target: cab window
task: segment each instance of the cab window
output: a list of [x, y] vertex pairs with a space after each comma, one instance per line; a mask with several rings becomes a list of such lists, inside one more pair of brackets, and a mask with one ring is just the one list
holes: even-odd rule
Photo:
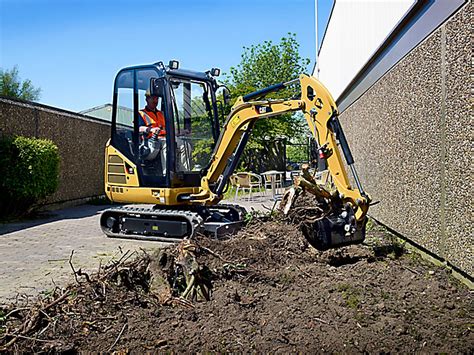
[[176, 135], [177, 157], [177, 171], [199, 171], [206, 166], [209, 162], [214, 142], [212, 132], [212, 120], [209, 111], [209, 104], [207, 100], [208, 85], [204, 83], [174, 79], [171, 83], [173, 99], [174, 122]]

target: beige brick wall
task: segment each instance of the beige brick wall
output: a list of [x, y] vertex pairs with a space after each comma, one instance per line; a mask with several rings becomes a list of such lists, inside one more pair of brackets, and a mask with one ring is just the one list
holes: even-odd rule
[[473, 86], [473, 65], [471, 28], [474, 24], [472, 18], [472, 4], [468, 4], [395, 66], [360, 98], [341, 114], [341, 121], [355, 158], [358, 171], [365, 188], [379, 204], [371, 208], [369, 213], [383, 223], [469, 274], [474, 276], [474, 229], [472, 208], [473, 144], [472, 122]]
[[54, 203], [70, 201], [104, 194], [104, 181], [103, 177], [104, 165], [104, 148], [110, 134], [110, 125], [105, 122], [95, 121], [84, 116], [50, 107], [4, 98], [0, 98], [0, 135], [20, 135], [30, 137], [46, 138], [51, 140], [58, 146], [60, 154], [60, 180], [57, 192], [47, 199], [46, 203]]

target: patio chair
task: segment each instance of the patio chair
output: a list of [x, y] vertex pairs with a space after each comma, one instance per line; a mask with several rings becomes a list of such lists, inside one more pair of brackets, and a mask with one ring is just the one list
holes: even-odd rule
[[252, 197], [252, 189], [258, 188], [259, 193], [262, 187], [262, 180], [260, 176], [256, 174], [249, 172], [241, 172], [233, 175], [236, 179], [236, 186], [237, 186], [235, 195], [234, 200], [236, 200], [238, 195], [238, 191], [241, 190], [245, 193], [246, 189], [248, 193], [248, 201], [250, 201]]
[[250, 172], [249, 173], [250, 181], [250, 185], [252, 189], [254, 189], [256, 188], [258, 193], [260, 193], [263, 187], [262, 178], [260, 175]]

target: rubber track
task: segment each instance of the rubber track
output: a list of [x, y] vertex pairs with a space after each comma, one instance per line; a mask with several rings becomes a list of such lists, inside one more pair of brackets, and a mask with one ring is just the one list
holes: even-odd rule
[[101, 217], [101, 227], [104, 233], [109, 237], [127, 239], [134, 239], [154, 241], [159, 241], [178, 242], [182, 240], [181, 238], [177, 238], [162, 236], [119, 233], [114, 233], [105, 225], [106, 219], [103, 215], [113, 213], [118, 221], [121, 217], [128, 216], [132, 217], [143, 216], [161, 216], [165, 217], [164, 220], [176, 219], [187, 220], [191, 229], [190, 235], [183, 238], [189, 238], [202, 229], [203, 221], [202, 217], [197, 213], [184, 210], [162, 209], [158, 209], [151, 207], [121, 206], [108, 209], [104, 211]]

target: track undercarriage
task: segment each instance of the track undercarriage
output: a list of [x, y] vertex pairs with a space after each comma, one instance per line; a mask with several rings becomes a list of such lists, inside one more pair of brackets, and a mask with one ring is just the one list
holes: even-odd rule
[[165, 207], [157, 205], [129, 205], [110, 208], [102, 213], [100, 222], [103, 232], [109, 237], [117, 238], [175, 242], [191, 238], [199, 233], [210, 235], [211, 237], [218, 238], [235, 233], [242, 226], [245, 209], [237, 205], [226, 205], [207, 206]]

